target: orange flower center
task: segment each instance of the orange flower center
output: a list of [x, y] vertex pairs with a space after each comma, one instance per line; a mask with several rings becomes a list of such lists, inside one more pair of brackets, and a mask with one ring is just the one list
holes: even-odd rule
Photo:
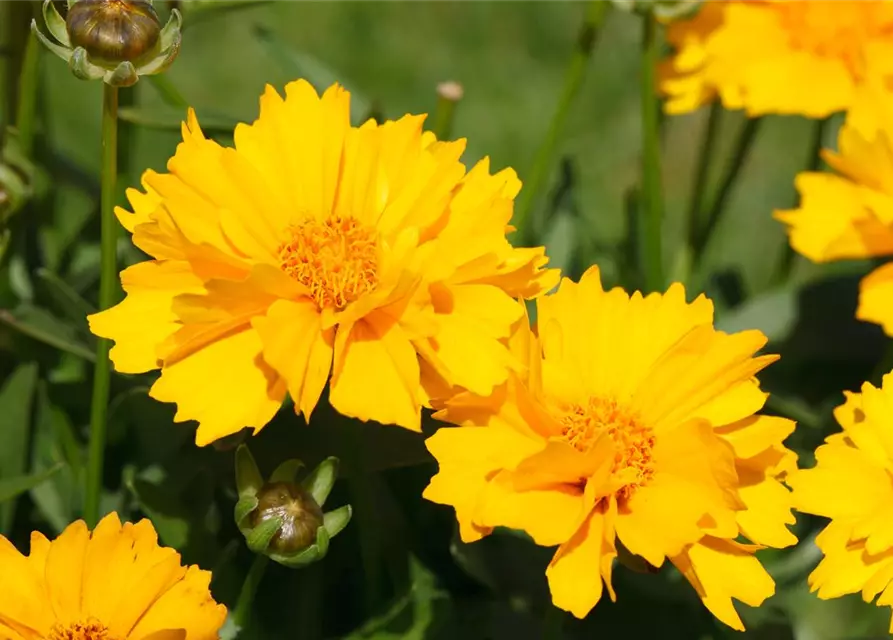
[[281, 245], [278, 252], [281, 269], [292, 278], [308, 288], [310, 295], [321, 309], [328, 308], [341, 309], [364, 294], [374, 289], [377, 283], [378, 251], [377, 233], [354, 218], [333, 215], [324, 220], [307, 218], [288, 228], [290, 239]]
[[79, 622], [69, 625], [55, 624], [49, 634], [43, 640], [114, 640], [106, 626], [93, 617], [85, 622]]
[[635, 413], [619, 405], [616, 401], [590, 397], [586, 405], [572, 404], [567, 407], [559, 418], [565, 440], [581, 452], [587, 451], [601, 435], [607, 433], [614, 443], [616, 452], [612, 468], [612, 478], [617, 489], [615, 493], [618, 500], [628, 499], [638, 487], [647, 483], [654, 474], [653, 453], [655, 438], [653, 431], [641, 423]]
[[782, 26], [789, 32], [791, 47], [824, 57], [841, 59], [852, 74], [860, 79], [866, 73], [865, 42], [893, 34], [893, 15], [886, 3], [856, 0], [847, 2], [825, 2], [811, 1], [779, 2], [773, 5], [780, 14]]

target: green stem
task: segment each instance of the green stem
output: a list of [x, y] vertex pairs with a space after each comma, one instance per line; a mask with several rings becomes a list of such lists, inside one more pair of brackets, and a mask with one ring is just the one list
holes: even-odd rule
[[731, 159], [726, 167], [718, 192], [711, 205], [703, 225], [693, 237], [692, 247], [693, 253], [693, 259], [696, 263], [700, 261], [703, 252], [713, 232], [720, 220], [729, 196], [742, 167], [747, 159], [752, 148], [757, 132], [762, 121], [761, 118], [748, 118], [737, 138]]
[[[831, 118], [827, 117], [814, 122], [811, 136], [809, 153], [805, 167], [805, 172], [817, 172], [822, 170], [824, 165], [821, 155], [824, 144], [824, 140]], [[780, 283], [786, 281], [792, 270], [796, 253], [788, 242], [784, 249], [778, 269], [776, 282]]]
[[446, 140], [450, 139], [455, 112], [457, 104], [462, 97], [462, 87], [456, 83], [451, 82], [441, 84], [437, 89], [438, 100], [434, 113], [432, 132], [436, 135], [438, 140]]
[[[103, 83], [101, 190], [101, 265], [98, 309], [107, 309], [115, 303], [118, 277], [116, 259], [117, 221], [114, 214], [117, 176], [117, 128], [118, 88]], [[91, 411], [89, 455], [85, 501], [85, 518], [89, 526], [96, 526], [100, 516], [100, 501], [104, 464], [111, 371], [108, 355], [111, 344], [108, 339], [97, 339]]]
[[261, 554], [257, 554], [249, 571], [243, 583], [237, 603], [236, 607], [233, 613], [233, 620], [239, 629], [244, 630], [250, 622], [254, 602], [257, 591], [269, 563], [269, 558]]
[[660, 103], [656, 95], [655, 70], [659, 55], [658, 22], [649, 12], [643, 19], [640, 83], [643, 143], [642, 162], [642, 196], [639, 210], [640, 220], [638, 225], [639, 243], [639, 253], [646, 292], [663, 290], [662, 240], [663, 202], [661, 179], [661, 168], [659, 122]]
[[598, 36], [609, 3], [603, 0], [592, 0], [589, 5], [577, 38], [576, 46], [566, 73], [563, 87], [556, 110], [546, 135], [536, 154], [533, 165], [519, 196], [514, 218], [512, 223], [519, 231], [521, 244], [526, 244], [534, 235], [536, 221], [532, 219], [532, 211], [539, 193], [547, 179], [554, 165], [560, 141], [570, 109], [581, 87], [586, 68]]
[[42, 47], [34, 34], [32, 32], [28, 38], [19, 78], [18, 95], [18, 102], [16, 116], [16, 127], [21, 148], [26, 157], [30, 159], [33, 154], [33, 146], [35, 133], [37, 93], [39, 78], [39, 70], [40, 56]]
[[150, 82], [165, 102], [170, 106], [185, 109], [190, 106], [188, 102], [183, 96], [177, 88], [170, 80], [166, 74], [157, 74], [148, 76]]
[[720, 101], [714, 101], [711, 105], [701, 146], [696, 170], [692, 186], [691, 199], [687, 221], [688, 244], [691, 249], [697, 240], [697, 232], [701, 219], [703, 204], [707, 189], [707, 182], [710, 166], [713, 165], [720, 119], [722, 112], [722, 107]]

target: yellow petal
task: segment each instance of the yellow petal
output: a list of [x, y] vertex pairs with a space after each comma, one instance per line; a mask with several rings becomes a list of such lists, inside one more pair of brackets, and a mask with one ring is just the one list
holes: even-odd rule
[[332, 364], [334, 336], [334, 329], [323, 331], [320, 322], [320, 316], [315, 305], [309, 301], [296, 302], [288, 300], [279, 300], [270, 307], [265, 316], [253, 318], [252, 324], [259, 334], [263, 347], [264, 360], [281, 375], [288, 385], [289, 392], [294, 400], [296, 410], [301, 411], [308, 422], [328, 379]]
[[173, 300], [177, 295], [202, 292], [201, 281], [194, 275], [188, 263], [173, 261], [148, 261], [131, 266], [121, 273], [122, 286], [127, 293], [125, 300], [110, 309], [88, 316], [91, 331], [98, 336], [112, 339], [116, 343], [109, 353], [117, 371], [124, 373], [142, 373], [159, 367], [157, 347], [180, 327], [173, 309]]
[[724, 540], [707, 536], [670, 560], [696, 589], [703, 603], [720, 621], [737, 630], [743, 631], [744, 627], [732, 603], [732, 598], [754, 607], [761, 605], [765, 599], [773, 595], [775, 591], [774, 581], [754, 556], [751, 548], [729, 540]]
[[183, 578], [161, 596], [138, 622], [131, 633], [132, 638], [144, 638], [156, 632], [182, 629], [186, 632], [184, 640], [212, 640], [218, 637], [218, 632], [226, 618], [226, 608], [215, 603], [210, 594], [209, 589], [211, 574], [196, 567], [190, 567]]
[[793, 500], [790, 491], [772, 476], [762, 459], [771, 457], [766, 455], [760, 455], [754, 458], [738, 461], [737, 468], [739, 481], [738, 494], [746, 509], [737, 513], [737, 521], [742, 534], [755, 543], [780, 549], [797, 543], [797, 539], [785, 526], [795, 524], [796, 519], [792, 512]]
[[195, 419], [199, 424], [196, 441], [200, 447], [248, 427], [257, 432], [271, 420], [281, 405], [285, 392], [285, 383], [262, 359], [262, 343], [256, 331], [249, 327], [245, 327], [210, 344], [176, 363], [164, 367], [161, 376], [150, 391], [151, 397], [163, 402], [175, 402], [179, 406], [174, 421], [181, 422]]
[[888, 574], [893, 563], [893, 548], [878, 554], [869, 554], [865, 548], [864, 541], [855, 541], [850, 539], [850, 527], [843, 522], [832, 521], [816, 538], [816, 543], [824, 554], [824, 558], [810, 575], [808, 581], [812, 591], [818, 591], [819, 598], [828, 599], [859, 591], [866, 587], [875, 593], [883, 587], [875, 583], [875, 576]]
[[887, 264], [874, 271], [864, 278], [860, 284], [860, 291], [858, 307], [856, 313], [857, 319], [880, 324], [887, 335], [893, 335], [893, 264]]
[[731, 445], [737, 458], [751, 458], [770, 448], [781, 444], [795, 429], [796, 423], [791, 420], [774, 416], [754, 415], [721, 427], [714, 431]]
[[58, 620], [80, 620], [83, 614], [82, 601], [85, 557], [90, 534], [84, 521], [77, 521], [69, 526], [53, 543], [47, 558], [46, 571], [48, 598]]
[[537, 439], [527, 437], [509, 427], [469, 427], [455, 428], [443, 427], [426, 440], [426, 446], [438, 462], [440, 469], [423, 493], [423, 497], [433, 502], [450, 505], [455, 508], [463, 541], [470, 542], [490, 533], [490, 528], [477, 525], [474, 520], [477, 503], [484, 492], [490, 475], [497, 470], [514, 468], [521, 460], [542, 448], [543, 443]]
[[0, 631], [6, 626], [21, 635], [27, 640], [39, 638], [48, 633], [54, 622], [53, 608], [47, 598], [44, 574], [38, 574], [28, 559], [20, 554], [6, 538], [0, 535], [0, 564], [3, 568], [5, 579], [0, 581]]
[[395, 424], [420, 432], [420, 415], [419, 366], [416, 351], [399, 325], [391, 318], [383, 314], [372, 314], [349, 328], [339, 327], [335, 345], [335, 363], [330, 393], [330, 403], [340, 413], [365, 421], [374, 420], [383, 424]]
[[567, 542], [584, 520], [591, 505], [587, 505], [580, 488], [573, 485], [554, 485], [548, 488], [517, 491], [510, 473], [503, 471], [490, 479], [478, 499], [473, 518], [475, 524], [489, 528], [500, 526], [526, 531], [538, 545], [554, 546]]
[[603, 581], [610, 590], [612, 563], [617, 554], [614, 542], [610, 511], [602, 509], [593, 511], [570, 540], [559, 548], [548, 567], [546, 573], [553, 602], [557, 607], [570, 612], [578, 618], [584, 618], [599, 601], [603, 590]]

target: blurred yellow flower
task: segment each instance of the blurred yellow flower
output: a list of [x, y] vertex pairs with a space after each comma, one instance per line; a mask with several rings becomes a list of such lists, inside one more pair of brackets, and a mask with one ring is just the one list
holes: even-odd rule
[[[538, 300], [538, 333], [519, 321], [509, 344], [527, 366], [486, 397], [463, 392], [447, 400], [435, 416], [461, 426], [441, 429], [426, 442], [440, 467], [424, 494], [428, 500], [454, 506], [464, 542], [476, 541], [498, 525], [525, 531], [541, 546], [559, 546], [546, 572], [555, 605], [583, 618], [602, 597], [603, 581], [612, 600], [611, 571], [619, 543], [657, 568], [668, 558], [689, 580], [713, 615], [736, 629], [744, 628], [730, 598], [755, 606], [774, 593], [774, 582], [752, 553], [761, 546], [784, 547], [797, 542], [785, 525], [793, 523], [789, 492], [778, 480], [795, 465], [796, 456], [781, 444], [794, 428], [794, 422], [781, 418], [755, 415], [766, 401], [754, 375], [778, 357], [754, 355], [767, 341], [757, 330], [728, 335], [713, 329], [713, 304], [702, 296], [688, 305], [682, 285], [674, 284], [665, 294], [629, 295], [619, 289], [604, 292], [595, 266], [577, 284], [565, 279], [557, 293]], [[739, 542], [742, 535], [755, 544]]]
[[832, 521], [815, 539], [825, 557], [808, 578], [809, 585], [824, 600], [860, 591], [864, 600], [870, 602], [879, 595], [877, 606], [893, 606], [893, 469], [893, 374], [886, 374], [879, 389], [866, 382], [859, 393], [845, 392], [846, 401], [833, 412], [843, 431], [829, 436], [815, 452], [816, 464], [812, 469], [796, 471], [786, 479], [792, 489], [795, 509], [828, 518]]
[[260, 430], [277, 411], [287, 391], [308, 420], [331, 374], [330, 402], [341, 414], [420, 430], [420, 410], [430, 390], [456, 385], [485, 394], [505, 380], [512, 360], [504, 341], [521, 312], [512, 297], [531, 297], [554, 286], [558, 272], [544, 269], [544, 248], [514, 249], [505, 238], [520, 182], [510, 168], [491, 176], [487, 158], [467, 172], [459, 161], [465, 142], [440, 142], [422, 128], [424, 115], [353, 127], [349, 123], [349, 94], [336, 84], [321, 97], [305, 80], [288, 84], [285, 99], [269, 86], [262, 97], [259, 120], [235, 129], [235, 148], [225, 148], [205, 138], [192, 111], [183, 129], [183, 140], [164, 175], [148, 170], [142, 180], [146, 192], [128, 191], [134, 213], [117, 212], [136, 245], [156, 259], [132, 266], [121, 274], [127, 300], [90, 318], [91, 331], [116, 341], [111, 357], [118, 372], [135, 373], [162, 368], [151, 397], [178, 405], [177, 421], [198, 420], [197, 443], [205, 444], [248, 427]]
[[[789, 239], [793, 249], [814, 262], [826, 262], [843, 259], [860, 259], [893, 254], [893, 107], [893, 101], [880, 99], [861, 99], [855, 104], [839, 134], [838, 153], [823, 151], [823, 158], [839, 174], [810, 172], [798, 174], [795, 183], [801, 197], [800, 207], [792, 210], [776, 211], [775, 217], [788, 226]], [[878, 268], [862, 280], [856, 318], [882, 325], [887, 335], [893, 335], [893, 263]]]
[[122, 525], [115, 513], [102, 520], [91, 534], [82, 520], [72, 524], [52, 543], [39, 532], [32, 533], [30, 556], [22, 556], [9, 541], [0, 536], [0, 565], [3, 574], [0, 602], [0, 640], [215, 640], [226, 618], [226, 608], [215, 603], [209, 591], [210, 573], [180, 564], [180, 557], [174, 550], [158, 546], [155, 530], [149, 521]]
[[705, 3], [692, 19], [671, 23], [666, 37], [676, 52], [660, 68], [660, 88], [668, 98], [665, 107], [668, 113], [687, 113], [718, 97], [727, 109], [744, 109], [750, 117], [769, 113], [798, 114], [814, 118], [821, 118], [850, 107], [862, 84], [890, 76], [893, 71], [893, 3], [883, 0], [725, 0]]

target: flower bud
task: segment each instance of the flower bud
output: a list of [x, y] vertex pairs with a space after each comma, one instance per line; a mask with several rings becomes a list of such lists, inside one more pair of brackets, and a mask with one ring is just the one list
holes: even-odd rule
[[161, 25], [153, 6], [144, 0], [80, 0], [70, 7], [65, 20], [66, 28], [72, 47], [83, 47], [94, 63], [114, 66], [126, 60], [134, 63], [155, 52], [160, 39]]
[[150, 0], [69, 0], [68, 16], [63, 20], [51, 0], [45, 0], [43, 10], [45, 26], [55, 41], [48, 38], [37, 28], [36, 22], [32, 20], [32, 29], [44, 45], [67, 62], [75, 75], [82, 79], [101, 79], [112, 86], [129, 86], [137, 82], [140, 76], [156, 74], [164, 71], [178, 55], [181, 41], [181, 17], [178, 10], [172, 9], [169, 21], [163, 28]]
[[653, 12], [656, 18], [663, 21], [670, 21], [689, 17], [697, 11], [704, 0], [611, 0], [614, 5], [622, 10], [643, 13]]
[[275, 518], [282, 519], [277, 532], [272, 538], [269, 548], [278, 553], [285, 554], [294, 553], [308, 547], [315, 542], [317, 531], [323, 524], [323, 511], [308, 492], [295, 483], [277, 482], [265, 484], [257, 495], [258, 506], [251, 516], [252, 527], [256, 527], [265, 521]]
[[236, 481], [239, 498], [235, 510], [235, 520], [249, 547], [254, 552], [266, 555], [282, 565], [295, 568], [320, 560], [326, 555], [330, 539], [339, 533], [348, 523], [353, 513], [348, 505], [325, 514], [322, 509], [336, 478], [338, 461], [335, 457], [326, 459], [300, 483], [296, 482], [297, 473], [304, 465], [298, 460], [289, 460], [281, 464], [265, 482], [247, 446], [241, 444], [236, 451]]

